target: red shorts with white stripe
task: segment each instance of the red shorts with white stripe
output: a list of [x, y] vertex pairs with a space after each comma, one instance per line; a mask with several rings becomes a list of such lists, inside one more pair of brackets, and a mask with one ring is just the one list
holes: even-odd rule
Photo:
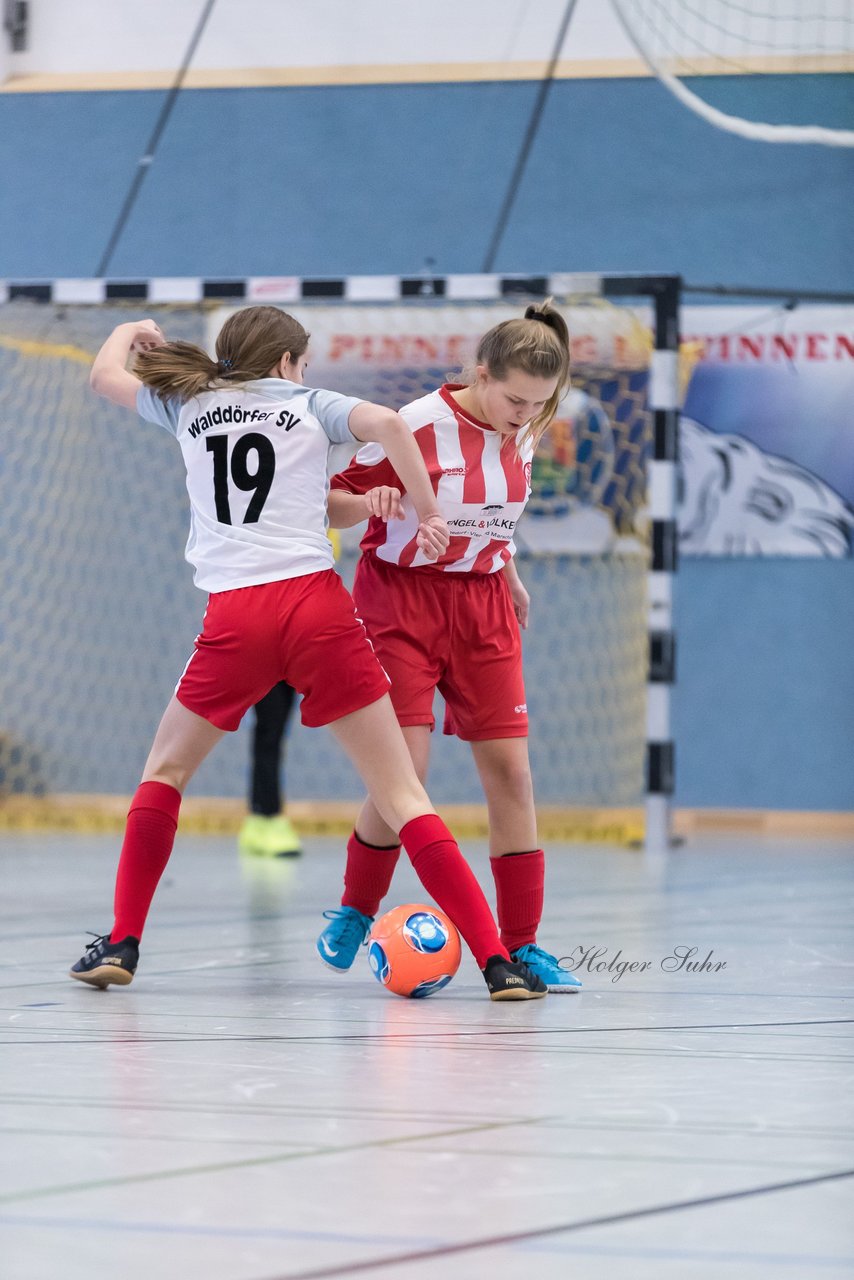
[[305, 726], [325, 725], [374, 702], [389, 691], [389, 681], [378, 662], [349, 595], [335, 570], [329, 570], [309, 575], [210, 594], [201, 635], [175, 691], [180, 703], [222, 730], [235, 731], [247, 709], [261, 699], [282, 679], [303, 695], [300, 715]]
[[368, 551], [360, 558], [352, 594], [379, 659], [391, 680], [391, 697], [400, 725], [435, 725], [432, 708], [436, 688], [446, 701], [444, 732], [468, 741], [528, 736], [528, 719], [523, 677], [521, 637], [504, 573], [478, 574], [403, 568], [387, 564]]

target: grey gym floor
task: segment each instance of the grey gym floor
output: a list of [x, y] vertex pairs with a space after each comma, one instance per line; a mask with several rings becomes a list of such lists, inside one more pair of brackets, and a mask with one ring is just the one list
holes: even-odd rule
[[[94, 991], [64, 976], [86, 939], [109, 924], [116, 837], [0, 835], [2, 1026], [0, 1273], [4, 1280], [82, 1280], [100, 1272], [132, 1280], [196, 1276], [217, 1280], [270, 1280], [359, 1275], [414, 1279], [677, 1280], [850, 1278], [854, 1274], [852, 1024], [854, 846], [742, 839], [694, 841], [657, 868], [630, 850], [560, 846], [549, 849], [547, 909], [540, 940], [552, 950], [615, 963], [610, 971], [582, 971], [584, 994], [513, 1005], [493, 1005], [468, 954], [450, 988], [425, 1002], [391, 997], [374, 981], [363, 952], [348, 976], [322, 967], [312, 948], [324, 908], [337, 902], [342, 866], [341, 841], [310, 839], [301, 862], [248, 863], [227, 838], [180, 837], [149, 921], [137, 977], [131, 988]], [[424, 898], [408, 866], [400, 871], [387, 905]], [[666, 964], [677, 948], [694, 948], [698, 972]], [[474, 866], [487, 876], [485, 847], [467, 843]], [[619, 973], [622, 961], [648, 966]]]

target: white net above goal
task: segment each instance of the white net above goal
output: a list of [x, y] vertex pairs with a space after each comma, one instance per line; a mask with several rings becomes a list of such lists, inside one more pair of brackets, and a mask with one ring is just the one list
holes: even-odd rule
[[[854, 146], [850, 93], [840, 95], [847, 106], [842, 120], [815, 119], [816, 104], [808, 79], [809, 75], [854, 72], [854, 0], [612, 0], [613, 7], [632, 43], [651, 71], [685, 106], [712, 125], [750, 139], [772, 143], [803, 143], [830, 146]], [[785, 109], [790, 115], [780, 120], [757, 117], [741, 92], [722, 96], [705, 77], [744, 76], [804, 76], [800, 93], [797, 80], [788, 86]]]

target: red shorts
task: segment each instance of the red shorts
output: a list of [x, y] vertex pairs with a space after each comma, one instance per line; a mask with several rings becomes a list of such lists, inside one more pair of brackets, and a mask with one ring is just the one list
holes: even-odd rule
[[504, 573], [472, 574], [397, 568], [366, 552], [358, 564], [352, 595], [379, 658], [391, 681], [391, 697], [400, 725], [435, 725], [432, 707], [436, 688], [446, 701], [444, 732], [468, 741], [528, 736], [528, 720], [523, 676], [520, 632]]
[[235, 731], [247, 709], [264, 697], [275, 684], [284, 679], [302, 695], [301, 722], [312, 727], [327, 724], [364, 707], [389, 692], [389, 684], [355, 611], [352, 598], [333, 569], [299, 577], [211, 594], [205, 614], [202, 633], [174, 692], [181, 704], [222, 730]]

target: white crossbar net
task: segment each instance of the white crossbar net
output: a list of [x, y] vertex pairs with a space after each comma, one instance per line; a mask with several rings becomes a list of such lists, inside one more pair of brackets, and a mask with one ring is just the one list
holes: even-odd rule
[[[683, 105], [717, 127], [757, 141], [854, 146], [849, 94], [841, 93], [842, 119], [818, 119], [815, 112], [827, 109], [818, 103], [809, 77], [854, 71], [854, 0], [611, 0], [626, 33], [650, 69]], [[755, 116], [758, 106], [744, 90], [744, 76], [803, 76], [802, 80], [788, 83], [782, 110], [791, 113], [781, 120]], [[738, 77], [741, 85], [729, 91], [705, 77]]]

